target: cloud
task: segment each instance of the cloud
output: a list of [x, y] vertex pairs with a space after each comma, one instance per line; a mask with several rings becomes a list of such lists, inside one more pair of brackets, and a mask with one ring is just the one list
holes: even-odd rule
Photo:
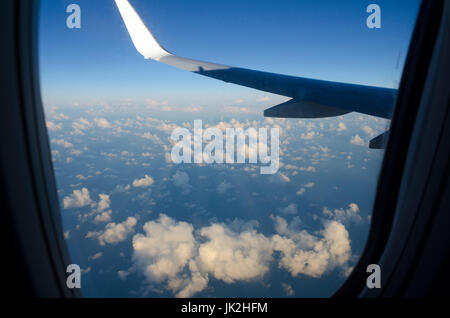
[[140, 179], [135, 179], [132, 184], [133, 184], [134, 187], [147, 187], [153, 184], [154, 182], [153, 178], [147, 175], [144, 175], [144, 177]]
[[364, 140], [357, 134], [355, 136], [351, 137], [350, 143], [355, 145], [364, 146], [365, 144]]
[[186, 194], [190, 192], [191, 185], [190, 185], [189, 181], [189, 177], [187, 173], [186, 172], [178, 171], [172, 176], [173, 182], [173, 183], [175, 186], [180, 188], [183, 189], [183, 194]]
[[228, 191], [227, 190], [232, 188], [233, 186], [232, 187], [231, 183], [226, 183], [228, 182], [224, 181], [222, 182], [218, 185], [216, 189], [218, 194], [223, 194]]
[[172, 277], [179, 273], [194, 255], [195, 251], [195, 240], [193, 234], [193, 226], [185, 222], [178, 222], [164, 214], [161, 214], [158, 220], [146, 222], [143, 227], [145, 234], [136, 234], [133, 238], [133, 258], [139, 266], [145, 270], [145, 275], [148, 280], [154, 282], [159, 282]]
[[284, 214], [296, 214], [297, 212], [297, 205], [293, 203], [292, 203], [287, 206], [287, 207], [280, 209], [280, 212]]
[[272, 251], [270, 239], [252, 229], [237, 234], [222, 224], [214, 224], [200, 230], [200, 235], [209, 240], [201, 245], [198, 250], [199, 255], [198, 257], [199, 267], [203, 270], [213, 275], [216, 279], [220, 279], [227, 283], [232, 283], [237, 280], [242, 280], [246, 281], [261, 278], [269, 271], [269, 264], [272, 259]]
[[280, 184], [285, 183], [289, 183], [291, 181], [289, 177], [284, 174], [280, 172], [279, 172], [275, 174], [270, 176], [270, 180], [271, 182]]
[[89, 257], [88, 260], [93, 260], [100, 259], [103, 255], [103, 253], [101, 252], [99, 252]]
[[347, 129], [346, 125], [342, 122], [339, 122], [338, 124], [338, 128], [336, 129], [339, 133], [340, 132], [347, 130]]
[[65, 139], [52, 139], [51, 142], [56, 144], [65, 148], [68, 148], [73, 147], [73, 144], [64, 140]]
[[117, 274], [120, 280], [121, 278], [122, 282], [123, 280], [124, 282], [129, 274], [129, 272], [123, 270], [119, 270], [117, 273]]
[[111, 128], [111, 124], [104, 118], [95, 118], [94, 121], [97, 126], [101, 128]]
[[55, 124], [55, 123], [51, 121], [47, 121], [46, 124], [48, 130], [52, 131], [56, 131], [61, 129], [62, 128], [62, 124], [61, 123]]
[[263, 97], [256, 99], [256, 102], [265, 102], [270, 101], [270, 97], [266, 96], [264, 97]]
[[[279, 267], [288, 271], [294, 276], [301, 274], [318, 278], [326, 272], [339, 266], [344, 267], [350, 258], [351, 254], [350, 241], [344, 225], [336, 221], [326, 222], [323, 230], [313, 234], [298, 229], [300, 221], [296, 216], [290, 224], [283, 218], [279, 216], [272, 217], [275, 223], [276, 235], [267, 236], [255, 230], [255, 222], [244, 223], [240, 222], [230, 224], [216, 223], [195, 230], [192, 224], [176, 220], [162, 213], [158, 219], [144, 223], [144, 232], [133, 236], [133, 259], [135, 268], [144, 275], [151, 288], [160, 287], [171, 291], [178, 297], [190, 297], [207, 288], [210, 276], [229, 284], [239, 281], [254, 281], [262, 279], [268, 272], [273, 261], [277, 261]], [[292, 287], [282, 286], [288, 295], [293, 295]]]
[[306, 192], [306, 188], [310, 188], [314, 187], [315, 183], [313, 182], [309, 182], [305, 184], [304, 184], [302, 188], [299, 189], [299, 190], [295, 193], [300, 196], [304, 194]]
[[132, 233], [137, 222], [136, 218], [132, 217], [128, 217], [124, 222], [117, 224], [113, 222], [106, 225], [104, 232], [98, 235], [99, 245], [103, 246], [106, 244], [116, 244], [120, 242], [125, 241], [128, 235]]
[[101, 212], [101, 213], [96, 215], [94, 219], [94, 222], [99, 223], [103, 222], [107, 222], [111, 221], [111, 216], [112, 212], [111, 210], [107, 210], [109, 211]]
[[281, 286], [282, 284], [283, 289], [287, 296], [291, 296], [295, 295], [295, 293], [291, 285], [290, 285], [286, 283], [282, 283]]
[[87, 129], [92, 127], [92, 125], [89, 121], [84, 118], [80, 118], [79, 121], [76, 121], [72, 123], [72, 127], [75, 131], [75, 133], [79, 134], [83, 134], [83, 131]]
[[363, 131], [370, 137], [374, 136], [375, 135], [375, 131], [369, 126], [368, 125], [364, 125], [362, 128]]
[[338, 221], [342, 223], [345, 223], [349, 221], [359, 222], [363, 219], [362, 218], [359, 213], [359, 206], [355, 203], [350, 203], [347, 209], [335, 209], [332, 211], [326, 207], [323, 210], [323, 214]]
[[88, 205], [92, 202], [90, 198], [89, 192], [87, 188], [83, 188], [80, 190], [74, 190], [72, 194], [63, 198], [63, 203], [64, 209], [75, 208], [80, 208]]
[[[137, 267], [142, 271], [148, 282], [157, 284], [167, 280], [167, 289], [172, 290], [179, 297], [188, 297], [205, 288], [208, 281], [208, 277], [199, 273], [197, 268], [193, 261], [196, 251], [196, 242], [193, 235], [193, 226], [185, 222], [178, 222], [164, 214], [161, 214], [158, 220], [146, 222], [143, 227], [145, 234], [136, 234], [133, 238], [133, 259]], [[190, 277], [185, 275], [180, 274], [186, 266], [191, 273]]]
[[309, 167], [300, 167], [299, 170], [304, 171], [311, 172], [315, 172], [316, 170], [316, 168], [312, 166], [307, 166]]
[[99, 199], [100, 199], [97, 205], [97, 210], [100, 211], [98, 212], [103, 211], [109, 208], [111, 203], [110, 196], [106, 194], [99, 194]]
[[303, 133], [301, 134], [300, 138], [305, 140], [309, 140], [313, 138], [314, 138], [315, 134], [315, 132], [313, 131], [311, 131], [305, 134], [306, 133]]
[[299, 232], [293, 232], [289, 230], [282, 236], [277, 234], [272, 237], [274, 251], [280, 252], [281, 256], [279, 263], [279, 267], [288, 271], [295, 277], [301, 274], [313, 277], [320, 277], [327, 271], [339, 266], [346, 264], [350, 258], [351, 254], [349, 235], [344, 225], [336, 221], [331, 221], [325, 225], [324, 230], [320, 231], [318, 236], [310, 234], [304, 230]]

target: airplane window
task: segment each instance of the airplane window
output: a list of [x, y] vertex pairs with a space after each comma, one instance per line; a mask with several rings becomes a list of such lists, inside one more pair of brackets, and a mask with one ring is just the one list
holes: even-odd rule
[[241, 0], [213, 1], [73, 0], [51, 1], [45, 0], [40, 3], [39, 46], [40, 80], [65, 236], [72, 262], [81, 266], [83, 296], [91, 297], [329, 297], [346, 279], [363, 251], [368, 233], [377, 181], [396, 96], [420, 1], [378, 1], [374, 4], [358, 1], [259, 1]]

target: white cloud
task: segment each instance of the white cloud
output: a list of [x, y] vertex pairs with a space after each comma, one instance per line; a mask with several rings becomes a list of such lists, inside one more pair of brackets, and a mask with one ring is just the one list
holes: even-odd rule
[[247, 230], [240, 233], [235, 233], [222, 224], [214, 224], [200, 230], [200, 235], [209, 240], [201, 245], [198, 250], [199, 255], [198, 257], [199, 267], [203, 270], [212, 274], [215, 278], [231, 283], [237, 280], [253, 280], [257, 278], [261, 278], [269, 271], [269, 264], [272, 259], [272, 251], [270, 239], [258, 233], [254, 230]]
[[93, 255], [88, 258], [90, 260], [95, 260], [100, 259], [103, 255], [103, 253], [101, 252], [99, 252]]
[[[136, 234], [133, 238], [133, 260], [137, 269], [144, 274], [151, 288], [158, 286], [171, 291], [178, 297], [190, 297], [207, 288], [210, 276], [229, 284], [239, 281], [253, 281], [263, 278], [276, 256], [279, 267], [288, 271], [294, 276], [301, 274], [313, 277], [319, 277], [326, 272], [339, 266], [344, 268], [351, 257], [350, 239], [344, 225], [336, 221], [326, 223], [323, 230], [313, 234], [297, 229], [301, 221], [296, 216], [290, 224], [282, 217], [273, 217], [277, 234], [269, 236], [256, 232], [254, 222], [237, 226], [238, 222], [230, 226], [220, 223], [214, 223], [195, 231], [192, 224], [175, 220], [162, 213], [159, 218], [145, 223], [143, 234]], [[288, 295], [294, 295], [292, 287], [286, 284], [283, 288]], [[119, 277], [129, 275], [125, 271]]]
[[191, 186], [189, 182], [189, 177], [187, 173], [186, 172], [178, 171], [172, 176], [173, 182], [173, 183], [175, 186], [184, 189], [183, 194], [185, 194], [189, 193]]
[[129, 274], [129, 272], [123, 270], [119, 270], [117, 274], [120, 280], [121, 278], [122, 282], [123, 280], [124, 282]]
[[103, 246], [106, 244], [115, 244], [126, 240], [127, 236], [134, 231], [134, 228], [137, 222], [136, 218], [132, 217], [128, 217], [124, 222], [117, 224], [113, 222], [106, 225], [104, 232], [98, 235], [99, 244]]
[[46, 124], [48, 130], [52, 131], [56, 131], [61, 129], [62, 128], [62, 124], [61, 123], [55, 124], [55, 123], [51, 121], [47, 121]]
[[96, 215], [94, 219], [94, 222], [99, 223], [103, 222], [107, 222], [111, 221], [111, 217], [112, 211], [110, 210], [102, 212], [101, 213]]
[[52, 139], [51, 142], [56, 144], [65, 148], [68, 148], [73, 147], [73, 144], [64, 140], [65, 139]]
[[135, 179], [132, 184], [133, 184], [134, 187], [147, 187], [153, 184], [154, 182], [153, 178], [147, 175], [144, 175], [144, 177], [140, 179]]
[[346, 125], [342, 122], [339, 122], [338, 125], [337, 131], [340, 132], [347, 130], [347, 129]]
[[362, 218], [359, 213], [359, 206], [355, 203], [350, 203], [347, 209], [335, 209], [332, 211], [329, 209], [325, 207], [323, 210], [323, 214], [327, 215], [327, 216], [336, 220], [342, 223], [349, 221], [361, 222]]
[[357, 134], [351, 138], [350, 143], [355, 145], [364, 146], [365, 144], [364, 140]]
[[286, 283], [285, 283], [280, 284], [282, 285], [283, 289], [285, 292], [287, 296], [291, 296], [295, 295], [295, 293], [291, 285], [290, 285]]
[[313, 182], [309, 182], [305, 184], [304, 185], [305, 188], [310, 188], [314, 187], [315, 183]]
[[274, 183], [289, 183], [291, 181], [289, 177], [284, 174], [280, 172], [279, 172], [275, 174], [270, 176], [270, 181]]
[[97, 126], [101, 128], [111, 128], [111, 124], [104, 118], [95, 118], [94, 121]]
[[279, 267], [288, 271], [295, 277], [301, 274], [313, 277], [320, 277], [327, 271], [339, 266], [346, 264], [350, 258], [351, 254], [349, 235], [344, 225], [336, 221], [331, 221], [325, 225], [325, 229], [319, 232], [319, 236], [312, 235], [304, 230], [299, 232], [286, 231], [285, 235], [274, 235], [272, 240], [274, 250], [280, 252], [281, 256], [279, 263]]
[[216, 189], [218, 194], [224, 194], [227, 190], [232, 188], [232, 187], [231, 183], [226, 183], [228, 182], [224, 181], [222, 182], [218, 185]]
[[305, 134], [306, 133], [303, 133], [301, 134], [300, 138], [305, 140], [309, 140], [313, 138], [314, 138], [315, 134], [315, 132], [313, 131], [311, 131]]
[[100, 212], [105, 210], [109, 208], [111, 203], [110, 196], [106, 194], [99, 194], [99, 199], [100, 199], [97, 206], [97, 210]]
[[364, 125], [362, 128], [363, 131], [370, 137], [374, 136], [375, 135], [375, 131], [369, 126], [368, 125]]
[[74, 208], [78, 208], [83, 207], [88, 205], [92, 202], [90, 198], [89, 192], [87, 188], [83, 188], [80, 190], [74, 190], [72, 194], [63, 198], [63, 205], [65, 209]]
[[280, 209], [280, 212], [284, 214], [296, 214], [297, 212], [297, 205], [293, 203], [290, 203], [287, 207]]
[[84, 118], [80, 118], [79, 121], [76, 121], [72, 123], [72, 127], [78, 135], [79, 134], [83, 134], [83, 132], [82, 131], [92, 127], [92, 125], [89, 121]]
[[[136, 234], [133, 238], [133, 258], [138, 268], [142, 270], [143, 274], [150, 283], [161, 283], [167, 280], [167, 288], [171, 290], [180, 297], [188, 297], [205, 288], [208, 280], [207, 276], [199, 275], [198, 271], [195, 264], [190, 265], [195, 254], [196, 248], [196, 242], [193, 235], [193, 226], [185, 222], [178, 222], [162, 213], [158, 220], [146, 222], [144, 226], [144, 230], [145, 234]], [[181, 273], [186, 266], [191, 269], [191, 278], [182, 276]]]
[[305, 188], [301, 188], [295, 193], [300, 196], [304, 194], [306, 191], [306, 189]]

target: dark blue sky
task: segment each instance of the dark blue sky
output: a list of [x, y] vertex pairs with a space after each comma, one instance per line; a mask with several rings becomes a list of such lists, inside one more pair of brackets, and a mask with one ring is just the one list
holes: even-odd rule
[[[408, 47], [411, 32], [416, 16], [419, 1], [377, 1], [381, 8], [382, 29], [368, 29], [366, 25], [366, 7], [371, 1], [261, 1], [237, 0], [218, 1], [204, 0], [192, 1], [174, 0], [154, 1], [132, 0], [131, 3], [164, 47], [178, 55], [230, 65], [299, 76], [388, 87], [396, 86]], [[113, 0], [94, 1], [78, 0], [61, 1], [42, 1], [40, 31], [40, 58], [42, 85], [44, 89], [44, 97], [48, 102], [59, 103], [130, 100], [137, 102], [150, 98], [166, 98], [169, 94], [173, 102], [184, 103], [193, 103], [206, 100], [213, 101], [228, 98], [244, 98], [260, 93], [253, 90], [219, 82], [146, 60], [135, 50]], [[68, 29], [65, 22], [68, 15], [65, 9], [71, 3], [80, 4], [82, 15], [82, 26], [80, 30]]]

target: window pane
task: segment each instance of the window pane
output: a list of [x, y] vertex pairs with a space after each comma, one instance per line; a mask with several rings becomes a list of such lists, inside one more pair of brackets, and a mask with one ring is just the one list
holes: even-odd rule
[[[389, 129], [390, 120], [356, 112], [325, 118], [270, 118], [263, 115], [265, 109], [286, 102], [291, 98], [220, 81], [181, 70], [143, 57], [136, 49], [114, 1], [41, 1], [39, 33], [39, 55], [41, 84], [65, 234], [72, 261], [82, 267], [82, 292], [87, 297], [242, 297], [328, 297], [343, 283], [362, 253], [367, 237], [383, 150], [369, 148], [370, 141]], [[250, 69], [307, 78], [397, 89], [419, 6], [419, 1], [379, 1], [373, 11], [360, 1], [252, 1], [248, 0], [206, 1], [154, 1], [132, 0], [131, 4], [154, 35], [165, 48], [182, 56]], [[227, 141], [235, 144], [227, 149]], [[238, 163], [240, 153], [244, 162]]]

